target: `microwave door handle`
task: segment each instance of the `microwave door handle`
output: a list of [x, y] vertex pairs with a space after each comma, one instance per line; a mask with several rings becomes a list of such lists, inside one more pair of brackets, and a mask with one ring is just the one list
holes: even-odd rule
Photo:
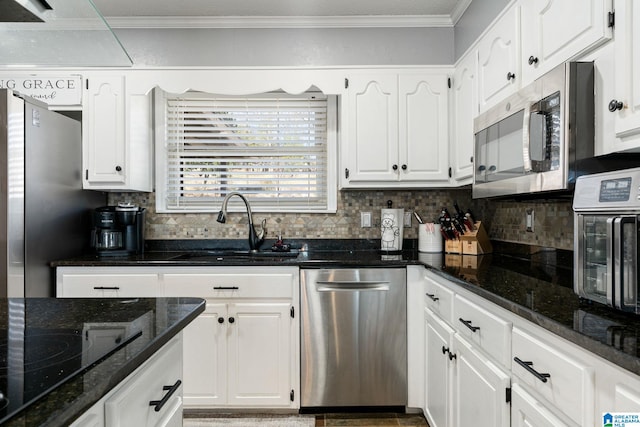
[[615, 231], [614, 240], [615, 246], [614, 250], [615, 286], [614, 294], [615, 298], [615, 307], [625, 311], [630, 308], [626, 306], [625, 297], [628, 293], [626, 288], [637, 283], [634, 273], [632, 278], [628, 275], [632, 273], [627, 270], [625, 263], [625, 243], [624, 224], [635, 223], [637, 217], [631, 216], [616, 218], [614, 223]]
[[614, 267], [614, 254], [615, 238], [614, 221], [618, 218], [612, 217], [606, 219], [607, 227], [606, 252], [607, 256], [606, 263], [607, 261], [606, 278], [607, 306], [608, 305], [612, 307], [614, 306]]
[[[524, 109], [523, 126], [523, 165], [525, 173], [529, 173], [532, 169], [532, 165], [530, 151], [530, 121], [531, 111], [532, 105], [528, 102]], [[537, 109], [536, 104], [533, 104], [534, 109]]]
[[613, 287], [614, 307], [620, 309], [624, 309], [624, 293], [623, 291], [624, 283], [622, 275], [623, 267], [623, 246], [624, 242], [623, 233], [623, 218], [617, 217], [614, 221], [613, 244], [614, 245], [613, 252]]

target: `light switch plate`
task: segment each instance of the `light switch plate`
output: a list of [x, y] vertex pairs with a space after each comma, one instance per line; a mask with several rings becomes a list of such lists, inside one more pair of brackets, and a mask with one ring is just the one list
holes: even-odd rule
[[532, 209], [527, 209], [526, 212], [526, 231], [529, 232], [533, 232], [534, 230], [534, 210]]
[[412, 212], [410, 211], [405, 211], [404, 214], [403, 224], [404, 228], [411, 228], [412, 224]]
[[368, 228], [372, 227], [372, 219], [371, 212], [361, 212], [361, 227], [364, 228]]

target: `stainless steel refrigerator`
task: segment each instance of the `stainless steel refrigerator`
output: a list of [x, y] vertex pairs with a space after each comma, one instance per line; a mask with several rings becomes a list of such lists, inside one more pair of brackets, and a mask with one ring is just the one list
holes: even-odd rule
[[81, 172], [82, 168], [81, 123], [77, 120], [47, 109], [46, 105], [30, 98], [22, 97], [10, 90], [0, 90], [0, 297], [32, 297], [55, 296], [53, 272], [49, 265], [51, 261], [79, 255], [88, 248], [90, 209], [106, 204], [105, 193], [82, 190]]

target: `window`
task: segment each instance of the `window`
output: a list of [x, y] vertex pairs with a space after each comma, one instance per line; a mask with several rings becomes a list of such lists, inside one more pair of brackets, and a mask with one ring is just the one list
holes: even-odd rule
[[156, 91], [156, 203], [158, 212], [217, 212], [225, 195], [233, 191], [239, 192], [248, 198], [254, 211], [269, 212], [335, 212], [337, 192], [335, 167], [336, 149], [336, 99], [317, 92], [294, 95], [279, 92], [248, 96], [226, 96], [192, 92], [177, 95]]

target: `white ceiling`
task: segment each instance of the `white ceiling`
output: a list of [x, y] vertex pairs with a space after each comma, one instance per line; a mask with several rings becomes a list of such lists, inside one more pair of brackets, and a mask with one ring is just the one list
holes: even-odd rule
[[224, 26], [249, 27], [329, 26], [336, 27], [383, 26], [451, 26], [455, 24], [472, 0], [132, 0], [92, 0], [97, 8], [113, 28], [157, 27]]

